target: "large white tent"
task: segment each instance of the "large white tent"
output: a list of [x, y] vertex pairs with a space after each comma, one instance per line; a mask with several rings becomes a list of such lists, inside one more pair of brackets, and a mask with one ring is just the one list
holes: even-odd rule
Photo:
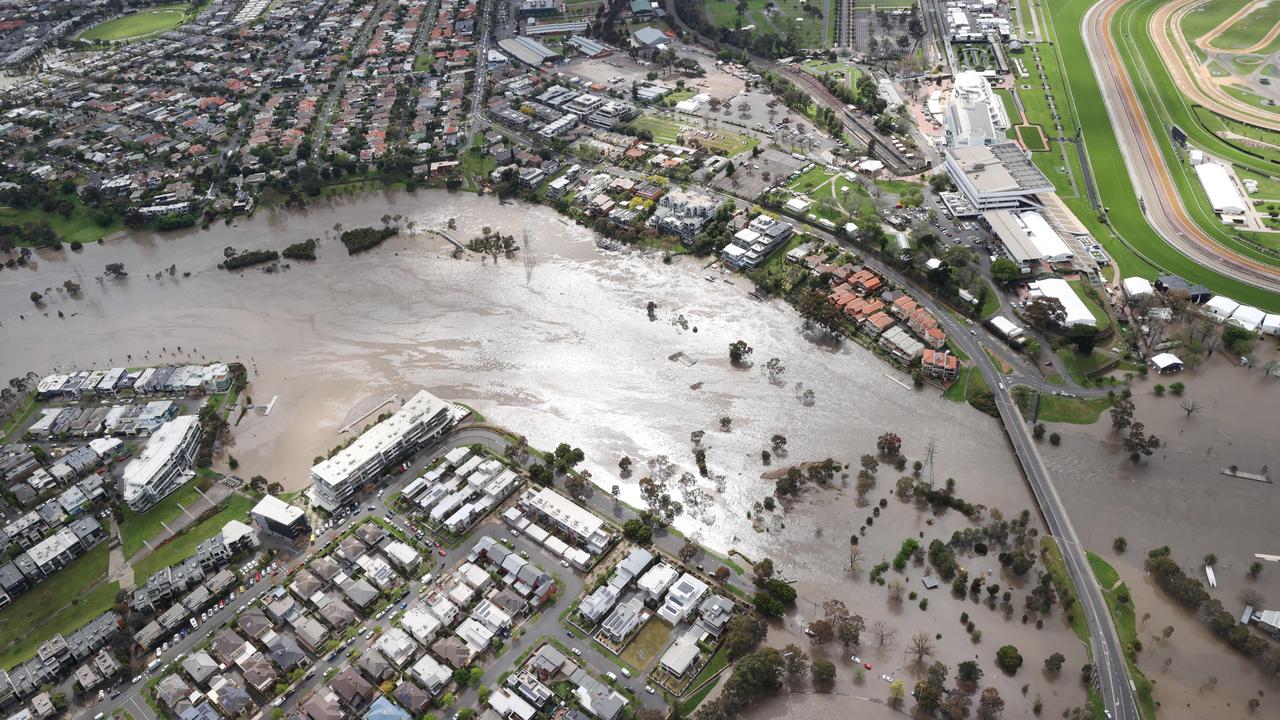
[[1232, 181], [1229, 173], [1223, 166], [1212, 162], [1205, 162], [1194, 166], [1196, 173], [1215, 212], [1219, 213], [1239, 215], [1244, 213], [1246, 209], [1246, 204], [1243, 198]]
[[1056, 278], [1047, 278], [1028, 284], [1028, 289], [1032, 297], [1052, 297], [1058, 299], [1066, 312], [1065, 326], [1081, 325], [1096, 326], [1097, 322], [1090, 310], [1067, 281]]
[[1265, 313], [1259, 309], [1255, 307], [1244, 305], [1240, 305], [1230, 317], [1229, 322], [1237, 326], [1253, 332], [1257, 332], [1265, 317]]

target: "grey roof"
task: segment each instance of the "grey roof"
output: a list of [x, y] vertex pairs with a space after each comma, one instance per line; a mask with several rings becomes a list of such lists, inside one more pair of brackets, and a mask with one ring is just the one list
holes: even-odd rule
[[199, 685], [204, 685], [209, 678], [218, 671], [218, 663], [208, 652], [201, 650], [185, 658], [181, 664], [183, 669], [191, 679]]

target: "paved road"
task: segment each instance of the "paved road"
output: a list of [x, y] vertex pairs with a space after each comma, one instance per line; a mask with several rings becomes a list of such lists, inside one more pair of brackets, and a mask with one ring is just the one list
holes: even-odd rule
[[1125, 0], [1105, 0], [1089, 8], [1083, 19], [1083, 38], [1100, 85], [1100, 90], [1134, 187], [1144, 205], [1147, 220], [1165, 242], [1196, 262], [1232, 278], [1272, 292], [1280, 292], [1280, 269], [1231, 250], [1210, 237], [1189, 217], [1157, 142], [1171, 142], [1164, 138], [1156, 139], [1111, 34], [1112, 19]]
[[993, 391], [1001, 419], [1045, 520], [1050, 534], [1058, 541], [1069, 574], [1076, 587], [1089, 629], [1091, 650], [1104, 706], [1118, 720], [1140, 720], [1123, 655], [1123, 648], [1096, 581], [1086, 561], [1083, 549], [1029, 431], [1008, 389], [1000, 390], [1001, 376], [981, 348], [982, 341], [962, 335], [952, 337], [974, 361]]

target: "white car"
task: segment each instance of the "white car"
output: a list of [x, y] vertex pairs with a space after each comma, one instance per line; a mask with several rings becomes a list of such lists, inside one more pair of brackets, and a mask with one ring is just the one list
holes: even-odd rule
[[656, 692], [652, 686], [648, 685], [646, 685], [644, 689], [650, 694], [655, 694]]
[[576, 648], [572, 648], [572, 652], [575, 656], [579, 656], [583, 655], [580, 649], [575, 647]]
[[620, 670], [624, 677], [630, 678], [632, 675], [630, 670], [624, 667], [621, 667]]
[[611, 672], [606, 672], [606, 677], [612, 682], [617, 682], [618, 678], [615, 673], [610, 671]]

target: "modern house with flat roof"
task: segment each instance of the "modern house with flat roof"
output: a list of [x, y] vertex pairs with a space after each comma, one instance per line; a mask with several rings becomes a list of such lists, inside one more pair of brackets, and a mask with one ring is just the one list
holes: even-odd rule
[[299, 508], [289, 504], [271, 495], [265, 495], [262, 499], [251, 511], [251, 515], [256, 525], [263, 530], [288, 538], [295, 538], [309, 531], [304, 512]]

